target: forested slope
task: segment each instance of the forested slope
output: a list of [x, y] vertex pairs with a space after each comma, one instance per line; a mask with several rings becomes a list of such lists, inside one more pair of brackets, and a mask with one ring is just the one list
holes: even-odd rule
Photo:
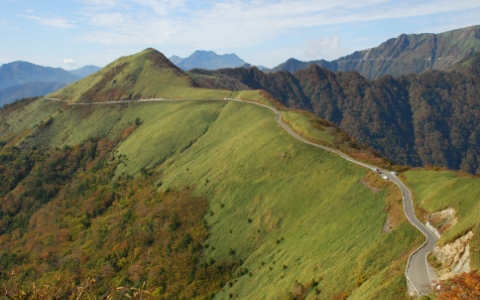
[[265, 74], [255, 68], [245, 69], [227, 69], [214, 71], [192, 70], [191, 76], [201, 86], [210, 88], [229, 89], [264, 89], [276, 99], [289, 107], [306, 109], [327, 120], [331, 121], [359, 140], [368, 144], [396, 163], [413, 166], [434, 165], [463, 170], [472, 173], [479, 173], [480, 140], [477, 133], [480, 129], [480, 90], [479, 55], [476, 54], [457, 64], [453, 70], [447, 72], [429, 71], [420, 74], [395, 77], [387, 76], [374, 80], [366, 79], [356, 72], [334, 73], [315, 65], [292, 74], [285, 71]]

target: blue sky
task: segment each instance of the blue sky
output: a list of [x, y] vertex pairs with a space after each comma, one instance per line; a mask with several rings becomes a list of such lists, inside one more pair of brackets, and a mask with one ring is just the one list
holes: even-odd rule
[[326, 59], [331, 60], [353, 52], [373, 47], [390, 38], [406, 33], [441, 32], [480, 24], [480, 1], [476, 0], [366, 0], [362, 1], [354, 0], [321, 1], [311, 0], [195, 0], [48, 0], [0, 0], [0, 64], [22, 60], [45, 66], [60, 67], [68, 70], [91, 64], [102, 67], [121, 56], [135, 53], [151, 46], [169, 57], [174, 54], [184, 58], [197, 50], [212, 50], [219, 54], [234, 53], [249, 63], [273, 67], [292, 57], [302, 60]]

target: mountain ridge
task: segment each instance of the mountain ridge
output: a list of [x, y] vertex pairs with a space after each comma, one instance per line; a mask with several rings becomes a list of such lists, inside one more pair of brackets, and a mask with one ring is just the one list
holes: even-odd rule
[[366, 77], [372, 79], [378, 78], [387, 74], [395, 76], [416, 73], [431, 69], [444, 71], [449, 69], [457, 62], [476, 51], [480, 51], [480, 25], [478, 25], [435, 34], [431, 33], [415, 34], [402, 34], [396, 38], [392, 38], [375, 47], [359, 51], [332, 61], [320, 60], [305, 62], [294, 59], [290, 59], [271, 70], [271, 72], [283, 70], [294, 72], [315, 64], [335, 72], [339, 71], [343, 72], [356, 71]]

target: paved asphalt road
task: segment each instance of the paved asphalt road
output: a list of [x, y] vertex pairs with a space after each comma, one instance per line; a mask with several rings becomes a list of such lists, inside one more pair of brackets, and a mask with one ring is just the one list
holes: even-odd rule
[[[425, 243], [417, 249], [411, 254], [407, 263], [405, 274], [406, 278], [413, 286], [416, 292], [421, 296], [429, 293], [431, 284], [431, 280], [437, 280], [436, 275], [431, 271], [426, 261], [426, 256], [434, 247], [438, 239], [416, 218], [413, 205], [413, 202], [410, 190], [394, 175], [385, 170], [381, 170], [382, 174], [388, 177], [388, 179], [396, 184], [401, 189], [403, 196], [404, 209], [407, 219], [420, 231], [425, 235], [426, 239]], [[126, 100], [103, 102], [81, 103], [69, 103], [69, 105], [99, 105], [140, 102], [163, 102], [197, 100], [222, 100], [247, 103], [264, 107], [273, 111], [276, 115], [276, 121], [281, 126], [291, 135], [302, 142], [325, 150], [334, 153], [351, 162], [373, 170], [377, 167], [353, 159], [340, 151], [327, 147], [313, 143], [300, 136], [288, 127], [281, 119], [281, 113], [274, 108], [260, 103], [238, 99], [229, 98], [221, 99], [216, 98], [208, 99], [170, 99], [156, 98], [154, 99]], [[57, 101], [62, 101], [61, 99], [51, 98], [46, 99]]]

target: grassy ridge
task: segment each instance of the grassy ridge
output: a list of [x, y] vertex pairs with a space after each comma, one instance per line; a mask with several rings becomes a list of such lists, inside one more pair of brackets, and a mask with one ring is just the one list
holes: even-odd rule
[[[109, 106], [65, 106], [52, 115], [51, 122], [24, 140], [24, 147], [39, 145], [48, 148], [62, 147], [90, 137], [118, 136], [124, 139], [116, 150], [127, 157], [128, 161], [117, 169], [117, 174], [126, 173], [139, 177], [142, 166], [153, 169], [163, 174], [158, 182], [162, 191], [180, 189], [186, 186], [194, 186], [194, 195], [206, 197], [210, 202], [206, 218], [210, 234], [204, 245], [204, 259], [218, 263], [243, 262], [233, 281], [217, 296], [220, 300], [227, 297], [277, 299], [295, 294], [296, 282], [306, 286], [313, 280], [319, 284], [309, 288], [307, 294], [314, 297], [318, 288], [320, 298], [329, 298], [346, 293], [354, 299], [403, 298], [406, 292], [403, 272], [408, 251], [421, 241], [421, 236], [403, 218], [390, 233], [382, 233], [382, 227], [387, 215], [386, 198], [393, 197], [397, 203], [400, 198], [395, 188], [386, 186], [374, 192], [359, 181], [368, 171], [349, 163], [334, 155], [297, 141], [276, 124], [273, 113], [267, 109], [248, 104], [216, 101], [191, 101], [172, 103], [138, 103]], [[137, 122], [139, 126], [128, 129]]]

